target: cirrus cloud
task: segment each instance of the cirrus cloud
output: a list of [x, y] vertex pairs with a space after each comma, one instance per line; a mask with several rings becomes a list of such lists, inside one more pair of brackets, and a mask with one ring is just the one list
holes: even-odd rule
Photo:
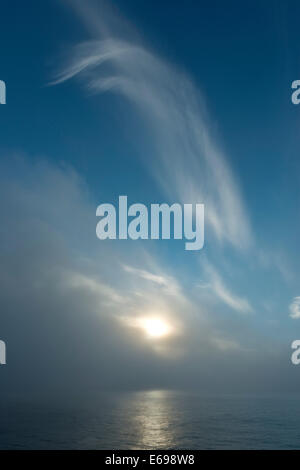
[[293, 319], [300, 319], [300, 296], [296, 296], [298, 297], [295, 297], [289, 307], [290, 313], [289, 317], [290, 316]]

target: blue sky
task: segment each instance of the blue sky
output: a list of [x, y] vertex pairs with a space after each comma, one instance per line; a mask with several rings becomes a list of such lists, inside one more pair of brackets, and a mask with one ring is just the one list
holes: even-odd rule
[[[297, 383], [297, 369], [290, 366], [291, 342], [298, 337], [298, 320], [290, 317], [290, 306], [299, 294], [299, 234], [299, 108], [291, 104], [291, 82], [300, 78], [299, 7], [295, 1], [282, 1], [226, 2], [165, 1], [154, 8], [153, 2], [117, 1], [112, 11], [100, 2], [60, 1], [2, 2], [0, 41], [2, 47], [0, 77], [7, 85], [7, 105], [0, 110], [3, 200], [6, 225], [16, 232], [17, 222], [7, 208], [16, 209], [22, 220], [21, 234], [28, 234], [33, 223], [37, 245], [53, 247], [54, 257], [48, 260], [34, 249], [32, 264], [45, 273], [58, 273], [52, 280], [54, 296], [64, 288], [72, 305], [78, 287], [83, 310], [94, 309], [93, 302], [100, 302], [99, 325], [108, 316], [118, 327], [109, 326], [114, 342], [121, 336], [125, 338], [119, 353], [127, 352], [129, 364], [136, 351], [130, 349], [132, 321], [156, 299], [156, 307], [182, 333], [164, 344], [144, 345], [141, 338], [138, 347], [157, 385], [163, 371], [156, 365], [162, 353], [164, 367], [170, 367], [168, 356], [179, 357], [177, 367], [180, 374], [187, 363], [195, 372], [197, 361], [211, 363], [206, 357], [213, 351], [213, 364], [228, 355], [227, 365], [237, 382], [242, 363], [237, 367], [236, 360], [242, 355], [253, 367], [251, 381], [255, 381], [255, 363], [262, 361], [262, 370], [272, 366], [272, 375], [288, 373], [292, 383]], [[205, 248], [197, 254], [184, 251], [183, 241], [101, 242], [95, 238], [96, 206], [103, 202], [115, 203], [120, 194], [127, 194], [131, 203], [185, 202], [204, 203], [207, 211]], [[27, 300], [29, 309], [38, 294], [32, 290], [37, 274], [25, 261], [31, 236], [10, 237], [4, 232], [4, 253], [19, 253], [24, 262], [24, 277], [29, 269], [33, 277]], [[39, 297], [54, 325], [58, 320], [47, 303], [41, 285]], [[13, 339], [12, 317], [7, 315], [3, 330]], [[92, 66], [75, 73], [82, 58], [91, 60]], [[70, 250], [70, 257], [61, 264], [59, 253]], [[77, 331], [87, 318], [78, 316]], [[56, 308], [65, 316], [64, 302]], [[143, 376], [137, 387], [149, 382]], [[92, 301], [96, 289], [100, 297]], [[109, 58], [100, 63], [103, 53]], [[202, 365], [202, 373], [210, 367]], [[71, 279], [65, 284], [68, 271]]]

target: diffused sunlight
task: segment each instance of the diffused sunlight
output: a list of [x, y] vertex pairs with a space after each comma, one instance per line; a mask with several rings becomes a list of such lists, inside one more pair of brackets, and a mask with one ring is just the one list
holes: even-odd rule
[[170, 328], [168, 324], [163, 320], [157, 317], [150, 317], [152, 318], [148, 318], [142, 319], [140, 323], [142, 328], [149, 337], [156, 338], [160, 338], [165, 336], [169, 334], [170, 332]]

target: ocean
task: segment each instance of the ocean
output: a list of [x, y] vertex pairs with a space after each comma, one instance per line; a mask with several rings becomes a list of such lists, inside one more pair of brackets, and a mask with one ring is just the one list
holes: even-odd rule
[[211, 396], [169, 391], [145, 391], [141, 392], [127, 392], [116, 394], [103, 394], [87, 403], [75, 404], [70, 402], [65, 406], [49, 405], [12, 404], [8, 406], [0, 405], [0, 449], [138, 449], [193, 449], [300, 449], [300, 397], [294, 396]]

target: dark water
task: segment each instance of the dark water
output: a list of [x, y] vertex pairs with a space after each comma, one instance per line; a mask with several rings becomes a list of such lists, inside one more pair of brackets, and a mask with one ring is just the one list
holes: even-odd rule
[[0, 407], [0, 449], [7, 449], [183, 449], [300, 449], [300, 397], [240, 397], [236, 396], [212, 397], [163, 391], [148, 391], [101, 396], [88, 404], [74, 406], [70, 404], [61, 408], [54, 406], [32, 406], [26, 405]]

